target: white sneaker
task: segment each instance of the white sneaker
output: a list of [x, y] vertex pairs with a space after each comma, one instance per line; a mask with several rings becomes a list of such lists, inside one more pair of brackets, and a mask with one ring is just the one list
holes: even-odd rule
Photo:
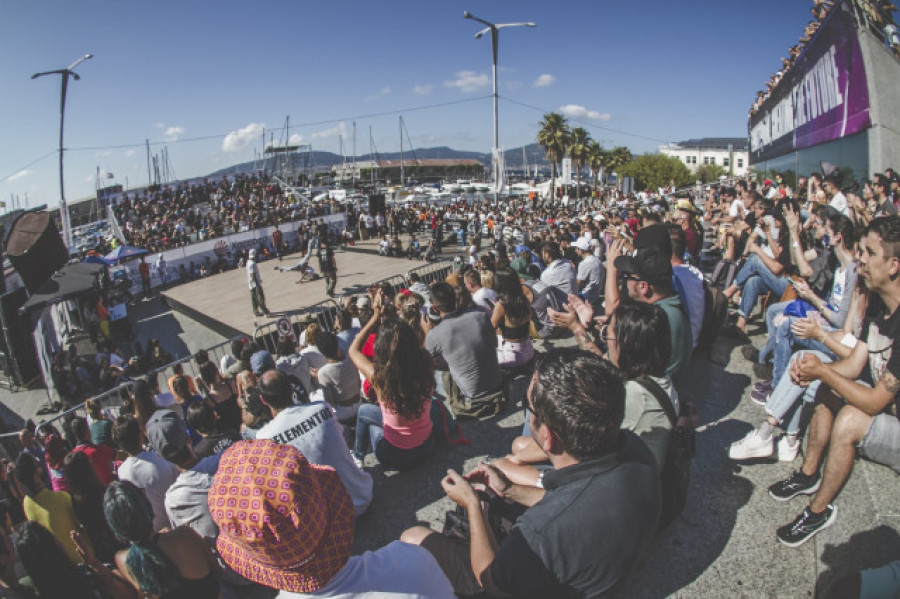
[[788, 435], [782, 435], [777, 442], [777, 455], [779, 461], [792, 462], [797, 456], [800, 450], [801, 444], [799, 439], [795, 439], [793, 444], [790, 443]]
[[359, 470], [363, 470], [364, 466], [364, 460], [362, 460], [351, 453], [351, 457], [355, 465], [356, 465]]
[[755, 428], [749, 434], [739, 441], [732, 443], [729, 449], [729, 458], [733, 460], [744, 460], [758, 458], [765, 458], [773, 456], [774, 452], [774, 441], [771, 437], [767, 440], [759, 436], [758, 432]]

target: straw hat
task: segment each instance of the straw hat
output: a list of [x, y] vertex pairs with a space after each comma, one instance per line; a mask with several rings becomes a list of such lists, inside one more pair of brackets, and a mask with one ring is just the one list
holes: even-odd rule
[[216, 547], [223, 560], [237, 573], [252, 581], [272, 588], [298, 593], [314, 592], [326, 586], [349, 560], [353, 538], [354, 511], [350, 497], [333, 468], [311, 464], [296, 448], [269, 440], [238, 441], [222, 454], [219, 467], [208, 496], [210, 512], [219, 529]]

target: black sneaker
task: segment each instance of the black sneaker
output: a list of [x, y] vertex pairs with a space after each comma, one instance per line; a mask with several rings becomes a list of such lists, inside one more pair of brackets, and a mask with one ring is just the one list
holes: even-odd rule
[[760, 364], [755, 361], [752, 365], [752, 369], [756, 377], [760, 379], [773, 379], [773, 366], [769, 364]]
[[819, 489], [821, 482], [821, 477], [818, 472], [812, 476], [805, 475], [801, 470], [797, 470], [788, 478], [775, 483], [769, 487], [769, 493], [771, 497], [779, 501], [787, 501], [799, 495], [812, 495]]
[[836, 506], [829, 504], [821, 514], [814, 514], [808, 506], [791, 524], [780, 527], [777, 531], [776, 535], [779, 541], [788, 547], [798, 547], [810, 539], [818, 533], [832, 525], [837, 515], [837, 510]]

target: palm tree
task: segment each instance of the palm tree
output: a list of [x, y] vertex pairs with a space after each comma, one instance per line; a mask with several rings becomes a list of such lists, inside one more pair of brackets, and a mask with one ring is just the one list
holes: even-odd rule
[[596, 192], [601, 171], [607, 166], [607, 156], [608, 152], [604, 150], [601, 144], [597, 141], [591, 140], [588, 146], [588, 152], [587, 161], [594, 180], [594, 189]]
[[608, 160], [606, 166], [610, 172], [615, 172], [620, 168], [633, 160], [632, 154], [628, 148], [623, 146], [618, 146], [609, 151]]
[[570, 133], [567, 121], [560, 113], [549, 113], [544, 115], [543, 119], [539, 124], [541, 128], [538, 133], [537, 140], [539, 145], [543, 147], [548, 160], [551, 164], [551, 175], [550, 198], [551, 202], [555, 200], [555, 182], [557, 170], [557, 165], [565, 153], [568, 143]]
[[571, 131], [569, 150], [569, 154], [576, 172], [576, 201], [580, 196], [580, 177], [582, 169], [589, 158], [589, 145], [591, 141], [589, 133], [583, 127], [575, 127]]

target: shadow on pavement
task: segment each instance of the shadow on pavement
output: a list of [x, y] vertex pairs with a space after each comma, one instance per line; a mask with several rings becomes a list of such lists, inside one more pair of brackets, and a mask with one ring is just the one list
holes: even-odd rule
[[872, 529], [853, 534], [846, 542], [839, 545], [827, 545], [823, 551], [820, 560], [827, 568], [818, 575], [816, 582], [816, 594], [823, 592], [839, 578], [852, 572], [879, 567], [891, 561], [900, 559], [900, 535], [891, 527], [883, 525]]

